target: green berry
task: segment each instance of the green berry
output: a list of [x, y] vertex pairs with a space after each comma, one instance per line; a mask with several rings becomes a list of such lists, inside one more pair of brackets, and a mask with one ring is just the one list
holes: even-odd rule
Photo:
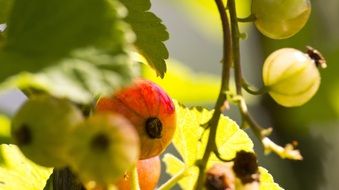
[[253, 0], [252, 5], [252, 14], [256, 17], [255, 24], [258, 30], [264, 35], [273, 39], [284, 39], [292, 36], [297, 33], [303, 28], [307, 21], [310, 15], [311, 11], [311, 4], [309, 0]]
[[309, 55], [302, 52], [298, 50], [291, 48], [284, 48], [276, 51], [271, 54], [265, 61], [263, 68], [263, 79], [264, 85], [268, 88], [270, 96], [279, 104], [283, 106], [288, 107], [300, 106], [304, 104], [310, 100], [315, 94], [319, 87], [320, 83], [320, 74], [315, 61]]
[[19, 147], [26, 157], [38, 164], [47, 167], [61, 167], [66, 165], [68, 146], [70, 134], [77, 124], [81, 122], [83, 119], [82, 113], [71, 103], [65, 99], [60, 99], [45, 95], [35, 96], [25, 102], [13, 118], [11, 131], [14, 141]]
[[136, 164], [139, 156], [139, 140], [138, 135], [134, 128], [127, 119], [120, 115], [108, 113], [100, 113], [91, 116], [81, 124], [74, 132], [73, 138], [71, 142], [72, 146], [69, 153], [70, 157], [70, 164], [71, 168], [78, 176], [84, 184], [93, 183], [97, 185], [105, 185], [112, 184], [122, 177], [126, 171]]

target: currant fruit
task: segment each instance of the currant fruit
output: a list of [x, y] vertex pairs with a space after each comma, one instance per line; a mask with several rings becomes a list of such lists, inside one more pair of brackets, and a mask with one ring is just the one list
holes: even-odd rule
[[276, 51], [269, 55], [269, 56], [265, 61], [263, 68], [263, 80], [264, 84], [268, 89], [270, 96], [279, 104], [283, 106], [289, 107], [298, 106], [302, 105], [309, 101], [315, 94], [319, 87], [320, 83], [320, 74], [318, 69], [316, 65], [316, 61], [307, 54], [295, 49], [291, 48], [284, 48]]
[[99, 113], [93, 115], [83, 122], [74, 132], [69, 151], [69, 159], [70, 167], [83, 183], [86, 184], [93, 182], [98, 185], [106, 185], [115, 183], [122, 175], [134, 165], [136, 164], [139, 156], [139, 141], [137, 133], [134, 128], [127, 119], [120, 115], [109, 113]]
[[50, 167], [60, 167], [66, 165], [67, 153], [68, 145], [70, 134], [83, 119], [82, 113], [72, 104], [67, 99], [60, 99], [45, 95], [41, 95], [39, 96], [35, 96], [25, 102], [23, 106], [19, 110], [14, 117], [12, 121], [12, 127], [11, 131], [15, 144], [17, 144], [26, 157], [40, 165]]
[[175, 131], [176, 125], [175, 107], [172, 101], [166, 93], [158, 86], [152, 82], [145, 80], [139, 79], [134, 82], [134, 84], [118, 92], [110, 97], [103, 97], [98, 100], [96, 107], [96, 111], [101, 112], [116, 112], [123, 115], [128, 118], [137, 130], [140, 138], [141, 151], [140, 159], [147, 159], [158, 155], [163, 152], [170, 143]]
[[[161, 171], [161, 164], [159, 156], [158, 156], [143, 160], [139, 160], [137, 164], [137, 169], [139, 182], [140, 190], [154, 190], [159, 180], [160, 175]], [[130, 189], [130, 185], [131, 181], [129, 172], [125, 176], [116, 183], [116, 187], [120, 190], [126, 190]]]
[[264, 35], [273, 39], [284, 39], [292, 36], [298, 32], [303, 28], [307, 21], [310, 15], [311, 9], [311, 4], [309, 0], [252, 0], [252, 14], [256, 17], [255, 24], [258, 30]]

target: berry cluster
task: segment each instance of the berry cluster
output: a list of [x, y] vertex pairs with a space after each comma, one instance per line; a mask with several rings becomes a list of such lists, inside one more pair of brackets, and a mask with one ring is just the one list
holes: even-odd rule
[[160, 176], [160, 161], [159, 156], [170, 143], [175, 131], [176, 123], [175, 110], [173, 102], [161, 88], [149, 81], [138, 79], [132, 85], [125, 88], [108, 97], [100, 97], [92, 113], [86, 119], [76, 105], [65, 99], [56, 98], [48, 95], [36, 95], [27, 100], [13, 118], [12, 133], [14, 140], [26, 157], [38, 164], [43, 166], [60, 168], [68, 166], [78, 177], [84, 185], [94, 183], [97, 187], [116, 184], [119, 189], [129, 189], [129, 170], [137, 165], [139, 179], [141, 189], [146, 190], [154, 189]]

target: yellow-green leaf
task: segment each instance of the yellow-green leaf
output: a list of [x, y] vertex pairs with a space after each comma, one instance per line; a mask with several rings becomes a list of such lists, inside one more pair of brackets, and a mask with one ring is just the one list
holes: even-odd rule
[[[209, 130], [204, 131], [203, 125], [207, 123], [211, 117], [214, 111], [209, 111], [205, 109], [196, 107], [190, 108], [185, 107], [175, 102], [177, 113], [177, 129], [173, 139], [173, 144], [180, 154], [187, 165], [193, 165], [195, 161], [202, 158], [207, 143], [207, 139], [209, 132]], [[219, 152], [224, 159], [229, 159], [234, 158], [236, 152], [242, 150], [249, 151], [253, 151], [253, 143], [244, 131], [240, 129], [236, 123], [229, 118], [225, 116], [221, 115], [219, 122], [216, 139], [216, 143], [218, 147]], [[216, 159], [212, 157], [212, 161]]]
[[259, 167], [260, 175], [260, 190], [283, 190], [276, 182], [275, 184], [273, 177], [268, 172], [265, 168], [261, 167]]
[[196, 178], [197, 180], [198, 172], [198, 168], [194, 166], [189, 168], [180, 160], [171, 154], [167, 153], [163, 158], [163, 160], [166, 165], [166, 171], [169, 175], [173, 176], [181, 172], [183, 172], [183, 170], [187, 170], [180, 180], [179, 179], [179, 184], [183, 190], [191, 190], [194, 185]]
[[[187, 190], [192, 190], [197, 179], [199, 170], [195, 165], [196, 161], [202, 158], [206, 147], [209, 130], [205, 131], [202, 127], [212, 116], [213, 112], [202, 108], [193, 107], [192, 109], [179, 104], [175, 100], [175, 104], [177, 113], [177, 129], [172, 142], [175, 147], [181, 156], [183, 161], [170, 154], [166, 154], [163, 160], [166, 164], [166, 172], [172, 176], [176, 176], [185, 170], [185, 174], [178, 182], [182, 189]], [[235, 157], [236, 152], [243, 150], [253, 152], [253, 144], [251, 140], [244, 131], [239, 128], [237, 124], [226, 116], [221, 115], [219, 122], [216, 139], [216, 143], [220, 154], [224, 159], [231, 159]], [[275, 190], [279, 190], [281, 189], [278, 184], [274, 183], [272, 176], [264, 168], [260, 168], [261, 177], [260, 180], [261, 181], [260, 188], [262, 190], [270, 189]], [[207, 166], [207, 168], [211, 167], [214, 163], [222, 162], [213, 154], [211, 154]]]
[[4, 145], [0, 145], [0, 190], [42, 190], [45, 185], [47, 180], [52, 172], [52, 168], [47, 168], [39, 166], [24, 157], [24, 156], [20, 151], [17, 146], [13, 145], [8, 145], [2, 144]]

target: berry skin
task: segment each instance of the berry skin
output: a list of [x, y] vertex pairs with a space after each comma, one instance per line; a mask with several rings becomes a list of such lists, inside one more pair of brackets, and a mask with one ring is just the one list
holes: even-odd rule
[[264, 84], [268, 89], [270, 96], [279, 104], [283, 106], [288, 107], [300, 106], [304, 104], [310, 100], [315, 94], [319, 87], [320, 83], [320, 74], [316, 65], [315, 61], [306, 54], [298, 50], [291, 48], [284, 48], [276, 51], [269, 55], [269, 57], [265, 60], [263, 68], [263, 80]]
[[147, 159], [158, 155], [162, 153], [170, 143], [175, 131], [176, 125], [175, 107], [172, 101], [169, 97], [162, 89], [152, 82], [146, 80], [138, 79], [130, 86], [118, 92], [110, 97], [101, 97], [98, 101], [96, 107], [96, 112], [116, 112], [123, 115], [130, 120], [138, 132], [140, 139], [140, 159]]
[[40, 165], [48, 167], [61, 167], [66, 165], [68, 147], [69, 143], [70, 133], [76, 128], [77, 124], [83, 121], [82, 113], [72, 104], [67, 99], [60, 99], [45, 95], [38, 96], [35, 96], [25, 102], [23, 106], [17, 112], [12, 121], [12, 129], [11, 131], [15, 144], [17, 144], [26, 157]]
[[[159, 156], [158, 156], [143, 160], [139, 160], [137, 164], [138, 177], [139, 181], [140, 190], [154, 190], [156, 187], [157, 183], [158, 183], [161, 172], [161, 164]], [[126, 190], [130, 189], [130, 182], [131, 184], [130, 178], [130, 174], [126, 174], [125, 176], [116, 183], [116, 187], [120, 190]]]
[[83, 122], [79, 126], [74, 132], [70, 150], [69, 151], [69, 163], [73, 172], [78, 175], [80, 181], [84, 184], [94, 183], [99, 186], [103, 186], [115, 183], [122, 175], [134, 165], [136, 164], [139, 156], [139, 141], [137, 133], [129, 121], [122, 116], [117, 114], [107, 113], [99, 113], [93, 115]]
[[310, 15], [311, 11], [311, 4], [309, 0], [253, 0], [252, 5], [252, 14], [256, 17], [255, 24], [256, 28], [264, 35], [273, 39], [283, 39], [288, 38], [299, 32], [303, 28], [307, 21]]

